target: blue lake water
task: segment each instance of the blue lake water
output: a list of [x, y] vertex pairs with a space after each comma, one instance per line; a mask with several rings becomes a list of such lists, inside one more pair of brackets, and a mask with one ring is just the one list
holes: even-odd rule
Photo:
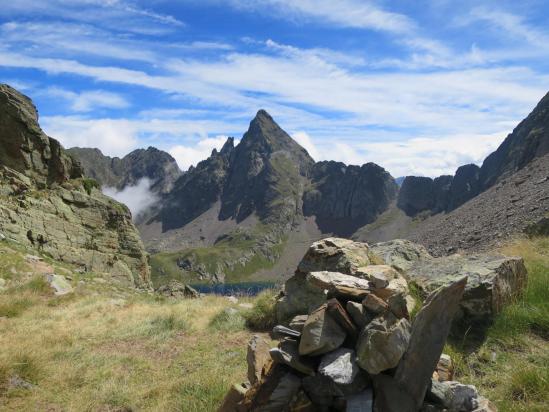
[[266, 289], [271, 289], [276, 287], [276, 283], [266, 282], [240, 282], [242, 283], [222, 284], [209, 285], [201, 284], [191, 284], [190, 286], [197, 290], [198, 292], [206, 294], [214, 294], [228, 296], [240, 296], [238, 295], [254, 296]]

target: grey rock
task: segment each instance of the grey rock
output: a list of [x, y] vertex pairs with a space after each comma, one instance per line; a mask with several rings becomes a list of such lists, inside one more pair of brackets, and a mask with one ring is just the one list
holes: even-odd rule
[[343, 391], [328, 377], [320, 374], [313, 376], [308, 376], [303, 379], [302, 383], [305, 391], [314, 404], [318, 406], [319, 408], [331, 406], [333, 403], [335, 397], [343, 397], [344, 395]]
[[388, 286], [390, 280], [398, 277], [398, 273], [395, 269], [388, 265], [371, 265], [366, 267], [360, 268], [357, 271], [356, 275], [363, 278], [368, 280], [372, 288], [377, 289], [384, 288]]
[[308, 314], [322, 304], [326, 302], [328, 293], [324, 290], [306, 281], [306, 274], [297, 273], [285, 282], [283, 296], [276, 302], [276, 312], [278, 322], [285, 323], [297, 315], [304, 315]]
[[64, 276], [54, 274], [50, 274], [45, 276], [48, 283], [53, 290], [55, 295], [58, 296], [65, 295], [73, 292], [73, 289], [70, 283], [66, 280]]
[[370, 256], [369, 247], [366, 243], [360, 242], [355, 242], [347, 239], [335, 238], [326, 238], [312, 244], [307, 252], [299, 264], [298, 269], [302, 273], [326, 271], [343, 273], [349, 275], [354, 275], [357, 269], [370, 264]]
[[499, 313], [505, 305], [511, 302], [523, 292], [527, 282], [527, 272], [522, 258], [516, 257], [507, 257], [495, 255], [470, 255], [466, 256], [455, 255], [416, 262], [408, 272], [409, 278], [415, 282], [426, 295], [440, 287], [448, 285], [463, 277], [468, 276], [467, 285], [460, 306], [464, 314], [471, 318], [485, 318]]
[[4, 241], [6, 238], [6, 236], [4, 234], [0, 233], [0, 241]]
[[388, 304], [382, 299], [378, 297], [373, 294], [368, 294], [361, 303], [370, 313], [376, 314], [380, 314], [388, 310], [389, 308]]
[[417, 261], [422, 260], [428, 260], [432, 257], [424, 246], [418, 244], [405, 239], [397, 239], [386, 242], [378, 243], [371, 246], [371, 251], [378, 256], [388, 265], [395, 267], [397, 270], [405, 272]]
[[276, 362], [284, 364], [306, 375], [315, 375], [315, 370], [309, 359], [303, 358], [299, 355], [298, 344], [292, 340], [283, 340], [279, 345], [279, 347], [270, 349], [269, 353], [272, 359]]
[[335, 383], [345, 385], [350, 385], [359, 373], [359, 368], [356, 362], [356, 354], [354, 350], [344, 348], [340, 348], [332, 352], [325, 354], [322, 358], [318, 369], [319, 373], [332, 379]]
[[357, 326], [360, 329], [364, 328], [374, 317], [374, 316], [368, 313], [363, 305], [352, 301], [348, 301], [346, 305], [346, 309], [353, 321]]
[[346, 397], [346, 412], [373, 412], [373, 392], [372, 388], [369, 388], [364, 391], [358, 394]]
[[258, 410], [266, 412], [279, 412], [284, 410], [290, 404], [292, 400], [298, 393], [301, 386], [301, 379], [293, 373], [286, 373], [279, 381], [267, 400]]
[[273, 328], [272, 332], [274, 337], [277, 338], [289, 337], [292, 338], [298, 338], [301, 336], [301, 332], [295, 330], [281, 325], [278, 325]]
[[471, 385], [466, 385], [453, 381], [447, 381], [440, 384], [447, 387], [447, 395], [444, 404], [449, 410], [460, 412], [471, 411], [475, 409], [480, 405], [478, 400], [479, 396], [475, 386]]
[[394, 377], [397, 386], [404, 389], [409, 396], [407, 401], [413, 400], [409, 407], [416, 410], [421, 407], [434, 370], [439, 360], [447, 337], [450, 330], [452, 320], [457, 310], [467, 282], [467, 277], [438, 290], [429, 296], [414, 320], [409, 344], [405, 354], [396, 371]]
[[270, 357], [269, 353], [270, 347], [267, 341], [259, 335], [254, 335], [247, 344], [247, 363], [248, 369], [247, 374], [248, 380], [252, 385], [261, 380], [264, 365]]
[[392, 314], [387, 313], [375, 319], [364, 329], [359, 338], [357, 345], [357, 353], [358, 365], [369, 373], [374, 375], [386, 370], [396, 367], [406, 350], [410, 339], [410, 323], [405, 319], [397, 320]]
[[305, 323], [308, 317], [308, 315], [300, 315], [296, 316], [290, 321], [289, 326], [290, 328], [299, 332], [302, 332]]
[[301, 339], [299, 345], [299, 353], [302, 355], [320, 355], [334, 350], [341, 346], [346, 337], [346, 333], [342, 328], [327, 312], [327, 304], [324, 304], [314, 311], [308, 318], [304, 326]]
[[370, 285], [368, 281], [360, 278], [336, 272], [320, 271], [322, 272], [312, 272], [307, 275], [307, 281], [318, 288], [328, 290], [329, 294], [334, 296], [341, 297], [345, 299], [360, 299], [365, 297], [370, 291]]
[[29, 390], [34, 389], [35, 385], [16, 375], [12, 376], [8, 379], [8, 387], [11, 389], [22, 389]]

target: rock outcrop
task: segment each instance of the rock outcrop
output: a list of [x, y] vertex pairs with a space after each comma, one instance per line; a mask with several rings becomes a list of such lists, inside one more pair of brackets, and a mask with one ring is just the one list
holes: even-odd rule
[[7, 239], [41, 250], [55, 259], [81, 266], [84, 271], [103, 272], [126, 284], [146, 287], [150, 285], [148, 259], [138, 234], [131, 221], [131, 214], [125, 206], [102, 194], [98, 189], [95, 181], [83, 177], [83, 171], [79, 163], [66, 153], [57, 141], [45, 135], [38, 125], [37, 111], [29, 99], [7, 85], [0, 85], [0, 230]]
[[105, 156], [99, 149], [74, 147], [66, 150], [83, 165], [85, 175], [96, 180], [102, 186], [111, 187], [121, 190], [129, 186], [135, 186], [144, 178], [149, 179], [150, 189], [154, 194], [165, 194], [172, 190], [174, 182], [182, 174], [175, 160], [170, 154], [152, 147], [145, 149], [137, 149], [122, 158]]
[[[290, 279], [277, 305], [285, 307], [284, 313], [300, 313], [292, 319], [280, 319], [291, 327], [278, 325], [273, 330], [273, 335], [281, 339], [278, 346], [269, 351], [271, 359], [266, 361], [259, 378], [252, 373], [253, 384], [238, 385], [241, 389], [235, 397], [235, 387], [228, 392], [220, 411], [239, 411], [280, 410], [289, 411], [358, 410], [388, 412], [416, 412], [422, 410], [473, 412], [480, 405], [492, 406], [473, 386], [451, 381], [453, 370], [451, 358], [441, 353], [465, 290], [468, 277], [462, 277], [435, 290], [427, 298], [414, 320], [410, 321], [407, 309], [395, 312], [393, 298], [398, 294], [405, 303], [409, 297], [407, 281], [391, 266], [372, 264], [370, 248], [366, 244], [350, 243], [341, 239], [330, 239], [324, 243], [318, 242], [310, 248], [296, 273], [301, 282]], [[300, 288], [317, 289], [318, 304], [309, 309], [297, 299], [287, 297], [304, 296]], [[253, 358], [248, 370], [258, 371]], [[390, 257], [397, 253], [388, 253], [388, 246], [383, 246], [384, 254]], [[325, 271], [304, 273], [307, 268]], [[425, 256], [410, 260], [417, 263]], [[397, 247], [402, 250], [402, 243], [394, 242]], [[327, 272], [338, 268], [345, 272]], [[340, 262], [355, 262], [359, 266]], [[255, 344], [255, 336], [250, 344]]]

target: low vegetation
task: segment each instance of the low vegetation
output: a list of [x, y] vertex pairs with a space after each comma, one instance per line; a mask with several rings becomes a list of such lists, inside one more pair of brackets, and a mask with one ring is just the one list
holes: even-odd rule
[[480, 342], [475, 332], [470, 330], [447, 346], [446, 351], [457, 360], [457, 378], [462, 381], [472, 383], [481, 388], [481, 392], [495, 403], [501, 412], [517, 412], [548, 411], [549, 404], [549, 238], [536, 238], [528, 240], [521, 239], [503, 248], [502, 253], [524, 257], [530, 278], [524, 296], [513, 304], [505, 308], [502, 312], [487, 329]]

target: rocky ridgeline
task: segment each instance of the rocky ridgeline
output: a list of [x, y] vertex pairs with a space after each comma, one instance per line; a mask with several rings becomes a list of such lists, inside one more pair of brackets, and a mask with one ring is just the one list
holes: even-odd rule
[[[452, 359], [442, 351], [455, 318], [467, 321], [487, 320], [524, 289], [527, 273], [521, 258], [485, 255], [434, 258], [421, 246], [408, 241], [399, 240], [373, 245], [335, 238], [328, 238], [312, 244], [293, 276], [287, 283], [277, 303], [277, 317], [280, 324], [273, 329], [273, 336], [279, 340], [278, 347], [272, 348], [259, 336], [254, 336], [248, 346], [248, 382], [231, 388], [218, 411], [374, 411], [387, 412], [438, 411], [466, 411], [487, 412], [496, 410], [495, 406], [479, 394], [475, 387], [454, 381]], [[409, 284], [413, 282], [426, 297], [422, 307], [410, 294]]]
[[135, 286], [150, 287], [150, 277], [148, 259], [138, 233], [131, 220], [131, 215], [127, 207], [102, 194], [95, 181], [84, 178], [80, 164], [65, 152], [60, 143], [44, 134], [38, 123], [38, 114], [30, 99], [6, 85], [0, 85], [0, 233], [8, 240], [37, 249], [57, 260], [80, 266], [81, 270], [107, 274], [125, 284]]

